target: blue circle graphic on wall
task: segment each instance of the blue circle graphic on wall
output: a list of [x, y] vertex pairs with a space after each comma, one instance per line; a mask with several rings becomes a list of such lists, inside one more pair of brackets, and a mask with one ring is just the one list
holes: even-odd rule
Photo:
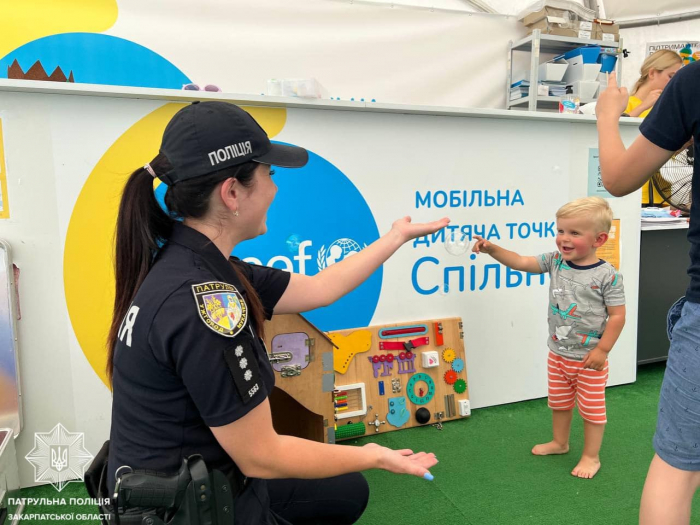
[[[190, 81], [186, 75], [166, 59], [145, 47], [125, 39], [108, 35], [89, 33], [65, 33], [41, 38], [23, 45], [8, 54], [0, 60], [0, 78], [22, 78], [52, 80], [51, 76], [63, 74], [66, 79], [71, 78], [76, 83], [84, 83], [138, 87], [179, 89]], [[12, 68], [12, 74], [8, 75], [8, 68]], [[47, 78], [41, 78], [44, 72]]]
[[[358, 252], [379, 238], [377, 225], [369, 207], [361, 194], [351, 181], [335, 166], [309, 150], [309, 162], [305, 167], [297, 169], [274, 168], [273, 179], [279, 189], [267, 215], [267, 233], [255, 239], [243, 242], [235, 248], [234, 255], [244, 260], [310, 276]], [[380, 296], [383, 273], [381, 266], [357, 289], [329, 306], [304, 313], [305, 317], [323, 331], [369, 326]], [[161, 204], [167, 187], [163, 183], [155, 191]]]

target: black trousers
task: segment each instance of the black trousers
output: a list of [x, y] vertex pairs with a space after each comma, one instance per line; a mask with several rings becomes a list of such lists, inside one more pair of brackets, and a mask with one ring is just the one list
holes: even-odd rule
[[363, 475], [358, 472], [330, 478], [309, 480], [291, 479], [267, 480], [268, 493], [270, 498], [271, 509], [275, 514], [293, 525], [347, 525], [355, 523], [362, 515], [367, 505], [369, 497], [369, 487]]

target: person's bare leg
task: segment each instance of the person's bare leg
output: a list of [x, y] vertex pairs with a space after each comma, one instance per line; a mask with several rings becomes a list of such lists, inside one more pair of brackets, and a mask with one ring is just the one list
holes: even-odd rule
[[573, 410], [552, 410], [553, 440], [547, 443], [539, 444], [533, 447], [532, 454], [537, 455], [566, 454], [569, 450], [569, 439]]
[[584, 448], [581, 459], [571, 473], [573, 475], [581, 478], [590, 479], [597, 473], [600, 468], [600, 461], [599, 454], [603, 439], [605, 424], [594, 424], [584, 419]]
[[640, 525], [688, 525], [690, 521], [692, 499], [700, 484], [700, 472], [681, 470], [671, 466], [657, 455], [655, 455], [650, 465], [643, 491], [640, 508]]

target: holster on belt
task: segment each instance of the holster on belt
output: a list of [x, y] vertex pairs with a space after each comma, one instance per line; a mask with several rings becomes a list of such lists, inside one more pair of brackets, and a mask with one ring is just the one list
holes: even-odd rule
[[109, 505], [100, 505], [100, 509], [105, 518], [102, 522], [107, 525], [119, 524], [124, 525], [233, 525], [233, 499], [243, 487], [234, 478], [234, 484], [219, 470], [209, 471], [200, 455], [193, 455], [184, 459], [180, 469], [176, 474], [168, 475], [152, 471], [139, 470], [128, 472], [118, 476], [114, 496], [107, 493], [107, 461], [109, 453], [109, 440], [103, 446], [86, 472], [84, 479], [89, 496], [102, 502], [109, 501]]

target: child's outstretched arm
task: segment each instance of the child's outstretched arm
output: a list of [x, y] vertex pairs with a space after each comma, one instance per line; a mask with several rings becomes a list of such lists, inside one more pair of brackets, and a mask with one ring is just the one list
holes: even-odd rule
[[589, 368], [597, 370], [603, 370], [607, 357], [620, 335], [625, 323], [626, 310], [624, 305], [607, 307], [608, 319], [604, 332], [596, 347], [586, 354], [583, 360], [583, 368]]
[[486, 253], [502, 264], [516, 270], [538, 274], [543, 273], [535, 256], [522, 256], [514, 252], [502, 248], [479, 236], [474, 236], [476, 242], [471, 250], [475, 253]]

